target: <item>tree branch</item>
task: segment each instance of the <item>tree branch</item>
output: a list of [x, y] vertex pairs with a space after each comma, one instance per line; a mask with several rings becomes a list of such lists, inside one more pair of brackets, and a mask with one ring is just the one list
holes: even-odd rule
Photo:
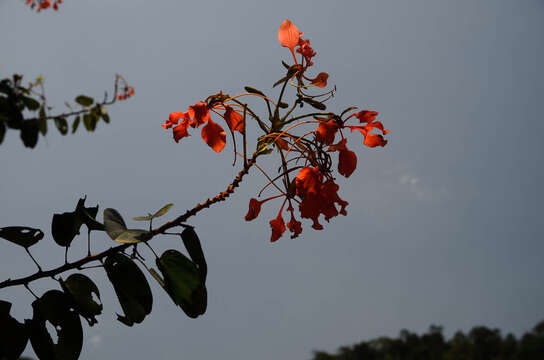
[[[83, 265], [93, 261], [98, 261], [110, 255], [123, 251], [134, 244], [123, 244], [104, 251], [100, 253], [88, 256], [71, 263], [67, 263], [63, 265], [53, 269], [45, 271], [39, 271], [31, 275], [22, 278], [14, 279], [8, 279], [0, 283], [0, 289], [13, 286], [22, 285], [26, 285], [31, 282], [42, 278], [53, 277], [66, 271], [74, 269], [80, 269]], [[178, 226], [194, 215], [216, 203], [227, 199], [239, 185], [251, 167], [255, 164], [258, 154], [255, 153], [252, 157], [237, 175], [227, 189], [219, 194], [200, 203], [177, 218], [160, 226], [152, 231], [153, 236], [160, 234], [171, 228]]]

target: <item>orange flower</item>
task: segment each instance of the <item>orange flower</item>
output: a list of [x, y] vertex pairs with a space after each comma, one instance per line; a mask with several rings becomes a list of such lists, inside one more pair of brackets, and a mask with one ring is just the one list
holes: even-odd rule
[[301, 222], [297, 221], [294, 217], [291, 210], [291, 219], [287, 225], [288, 229], [294, 234], [290, 236], [293, 239], [299, 236], [299, 235], [302, 231], [302, 226]]
[[227, 124], [232, 132], [234, 131], [238, 131], [243, 134], [245, 130], [245, 126], [243, 116], [234, 110], [229, 106], [225, 106], [226, 111], [225, 109], [224, 117]]
[[306, 68], [313, 65], [313, 62], [310, 60], [317, 54], [314, 50], [310, 45], [310, 40], [303, 40], [301, 37], [298, 43], [299, 47], [296, 51], [296, 52], [301, 54], [306, 62], [305, 66]]
[[200, 101], [193, 106], [189, 106], [188, 110], [189, 116], [193, 119], [191, 123], [191, 127], [198, 127], [211, 119], [208, 106], [206, 103]]
[[357, 113], [353, 115], [359, 119], [361, 123], [370, 123], [374, 121], [375, 121], [376, 116], [380, 113], [374, 111], [364, 110]]
[[339, 155], [338, 166], [338, 172], [342, 175], [347, 178], [353, 173], [356, 168], [357, 162], [357, 158], [356, 154], [345, 146], [347, 140], [343, 139], [338, 146]]
[[259, 214], [261, 210], [261, 208], [263, 201], [259, 201], [254, 198], [251, 198], [249, 204], [249, 208], [248, 212], [245, 217], [245, 221], [250, 221], [258, 217]]
[[[226, 134], [224, 130], [221, 126], [214, 122], [213, 122], [210, 117], [207, 121], [207, 125], [203, 127], [201, 133], [203, 140], [216, 152], [221, 152], [226, 144]], [[209, 117], [209, 112], [207, 116]]]
[[286, 228], [283, 218], [281, 215], [281, 210], [277, 218], [270, 221], [270, 225], [272, 230], [272, 233], [270, 241], [273, 242], [277, 241], [283, 234], [285, 232]]
[[294, 24], [289, 20], [287, 19], [282, 22], [278, 31], [278, 39], [281, 45], [288, 48], [294, 53], [294, 47], [298, 45], [300, 38], [302, 34]]

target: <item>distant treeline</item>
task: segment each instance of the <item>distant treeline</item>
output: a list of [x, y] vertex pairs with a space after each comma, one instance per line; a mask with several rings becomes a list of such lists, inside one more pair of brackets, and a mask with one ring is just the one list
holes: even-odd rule
[[474, 327], [466, 334], [458, 330], [450, 340], [445, 340], [442, 332], [443, 328], [439, 326], [431, 326], [427, 333], [420, 336], [407, 330], [401, 330], [398, 338], [381, 337], [376, 339], [361, 342], [351, 346], [341, 346], [335, 355], [320, 351], [314, 351], [313, 360], [544, 360], [544, 321], [540, 321], [531, 331], [524, 334], [518, 339], [510, 333], [503, 337], [499, 329], [491, 329], [481, 326]]

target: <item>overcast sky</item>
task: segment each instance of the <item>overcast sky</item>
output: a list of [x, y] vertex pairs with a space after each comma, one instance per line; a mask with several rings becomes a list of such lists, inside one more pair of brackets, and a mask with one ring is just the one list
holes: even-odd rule
[[[358, 169], [348, 180], [339, 179], [341, 197], [349, 201], [348, 216], [335, 218], [321, 231], [313, 231], [306, 220], [300, 239], [283, 238], [271, 245], [268, 221], [276, 215], [277, 205], [265, 206], [260, 217], [249, 224], [243, 220], [249, 201], [267, 181], [255, 169], [229, 202], [219, 204], [190, 220], [201, 237], [209, 265], [207, 314], [195, 320], [187, 318], [151, 279], [155, 307], [145, 322], [130, 329], [114, 319], [121, 308], [103, 271], [93, 270], [86, 272], [100, 287], [105, 310], [95, 327], [84, 326], [85, 341], [81, 359], [133, 358], [138, 359], [309, 359], [313, 349], [334, 350], [339, 346], [383, 335], [396, 336], [401, 328], [423, 332], [432, 324], [444, 325], [447, 335], [481, 324], [519, 335], [544, 319], [543, 205], [544, 195], [542, 100], [544, 96], [544, 2], [540, 0], [284, 1], [65, 1], [58, 12], [33, 13], [21, 0], [0, 0], [0, 78], [21, 72], [29, 81], [43, 74], [49, 102], [62, 112], [64, 102], [82, 93], [101, 98], [119, 72], [135, 87], [135, 97], [110, 107], [111, 124], [100, 123], [93, 135], [83, 131], [62, 138], [52, 127], [34, 150], [24, 148], [17, 133], [9, 130], [0, 149], [0, 226], [21, 225], [43, 228], [47, 237], [31, 249], [47, 269], [63, 262], [63, 250], [53, 243], [49, 231], [53, 213], [73, 210], [78, 198], [86, 194], [88, 204], [117, 208], [128, 220], [173, 201], [172, 217], [224, 189], [234, 176], [231, 141], [219, 156], [204, 144], [197, 133], [177, 144], [160, 125], [172, 111], [179, 111], [219, 90], [233, 94], [250, 85], [272, 93], [272, 84], [284, 74], [280, 60], [289, 61], [289, 51], [278, 44], [276, 31], [283, 20], [289, 17], [310, 40], [317, 53], [313, 72], [327, 71], [338, 90], [328, 109], [338, 112], [352, 105], [381, 112], [379, 118], [391, 131], [387, 147], [376, 149], [357, 147]], [[33, 264], [20, 247], [6, 242], [0, 243], [2, 279], [33, 273]], [[12, 313], [20, 320], [31, 315], [31, 298], [23, 287], [2, 289], [0, 299], [14, 302]], [[170, 237], [152, 240], [157, 250], [180, 247], [180, 241]], [[31, 284], [37, 294], [58, 286], [52, 280]], [[94, 236], [95, 250], [115, 245], [105, 235]], [[83, 236], [70, 251], [71, 260], [85, 253]]]

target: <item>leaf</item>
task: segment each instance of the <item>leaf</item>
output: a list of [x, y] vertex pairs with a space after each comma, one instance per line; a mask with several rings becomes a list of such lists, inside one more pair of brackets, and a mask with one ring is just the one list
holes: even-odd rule
[[319, 110], [326, 110], [326, 105], [321, 102], [314, 100], [310, 98], [303, 97], [300, 99], [306, 103]]
[[0, 118], [0, 144], [2, 143], [6, 132], [6, 126], [4, 122]]
[[108, 113], [102, 113], [101, 116], [104, 122], [108, 124], [110, 123], [110, 118]]
[[246, 86], [243, 88], [249, 93], [258, 94], [264, 96], [266, 95], [261, 91], [252, 87]]
[[156, 259], [156, 263], [164, 278], [164, 288], [176, 304], [181, 307], [185, 314], [191, 318], [195, 318], [205, 313], [207, 306], [207, 291], [204, 282], [196, 265], [179, 251], [170, 249], [164, 252], [160, 258]]
[[287, 69], [291, 68], [290, 67], [290, 65], [289, 65], [282, 60], [282, 65]]
[[[33, 311], [33, 318], [24, 322], [30, 330], [30, 340], [33, 348], [38, 358], [42, 360], [46, 359], [57, 360], [55, 359], [74, 360], [78, 359], [82, 348], [83, 340], [83, 333], [80, 319], [69, 296], [58, 290], [50, 290], [44, 294], [41, 298], [32, 303]], [[46, 327], [46, 321], [50, 322], [55, 328], [58, 336], [58, 343], [54, 343]]]
[[91, 132], [95, 130], [98, 119], [94, 114], [90, 113], [89, 114], [85, 114], [83, 117], [83, 122], [85, 127], [87, 131], [91, 131]]
[[79, 199], [75, 212], [81, 222], [86, 225], [89, 231], [95, 230], [100, 231], [105, 231], [104, 225], [99, 222], [95, 220], [97, 215], [99, 206], [92, 207], [86, 208], [84, 205], [86, 198], [87, 197]]
[[92, 98], [84, 95], [80, 95], [75, 98], [75, 102], [83, 106], [91, 106], [95, 100]]
[[185, 247], [187, 250], [193, 262], [197, 265], [203, 281], [207, 280], [206, 279], [207, 273], [207, 266], [204, 254], [201, 245], [201, 243], [194, 229], [189, 227], [182, 232], [181, 237]]
[[5, 239], [13, 243], [21, 246], [27, 248], [35, 244], [44, 237], [44, 233], [39, 229], [27, 227], [17, 226], [10, 226], [8, 227], [0, 228], [0, 237]]
[[28, 332], [24, 324], [20, 323], [10, 315], [12, 303], [0, 300], [0, 359], [13, 360], [19, 359], [19, 357], [26, 347], [28, 340]]
[[104, 266], [108, 277], [113, 286], [125, 315], [123, 316], [118, 314], [118, 320], [127, 326], [131, 326], [135, 323], [141, 323], [147, 315], [151, 312], [153, 300], [151, 290], [147, 281], [143, 273], [133, 261], [124, 255], [118, 253], [108, 256], [105, 261]]
[[76, 273], [69, 276], [66, 281], [60, 280], [63, 291], [70, 296], [74, 301], [76, 310], [81, 316], [87, 320], [90, 327], [97, 323], [96, 316], [102, 314], [103, 305], [94, 301], [92, 295], [95, 294], [100, 301], [100, 293], [97, 287], [93, 281], [85, 275]]
[[26, 107], [28, 109], [31, 111], [35, 111], [39, 109], [40, 107], [40, 103], [34, 99], [29, 97], [23, 96], [21, 96], [23, 103]]
[[54, 214], [52, 221], [51, 231], [54, 241], [59, 245], [65, 247], [69, 247], [75, 236], [79, 234], [80, 226], [81, 228], [82, 223], [78, 217], [74, 212], [66, 212], [61, 214]]
[[355, 110], [358, 108], [354, 106], [346, 108], [344, 111], [343, 110], [340, 116], [341, 117], [346, 113], [350, 111]]
[[148, 221], [157, 217], [159, 217], [163, 215], [169, 211], [174, 204], [170, 203], [164, 206], [152, 215], [144, 216], [133, 217], [132, 219], [138, 221]]
[[45, 117], [41, 117], [39, 120], [39, 130], [41, 134], [45, 136], [47, 133], [48, 129], [48, 125], [47, 120]]
[[37, 143], [38, 139], [39, 129], [39, 119], [35, 119], [33, 120], [26, 120], [22, 122], [21, 128], [21, 132], [20, 136], [22, 140], [25, 147], [34, 148]]
[[77, 116], [74, 121], [72, 125], [72, 133], [75, 133], [80, 123], [80, 116]]
[[106, 231], [112, 240], [122, 243], [136, 243], [149, 240], [153, 237], [152, 233], [146, 230], [136, 229], [127, 229], [126, 225], [121, 215], [114, 209], [109, 208], [104, 210], [104, 226]]
[[54, 119], [55, 124], [57, 128], [62, 135], [66, 135], [68, 131], [69, 127], [66, 119], [62, 117], [58, 117]]
[[280, 102], [279, 104], [278, 102], [278, 106], [281, 108], [287, 108], [289, 105], [288, 104], [284, 102]]

